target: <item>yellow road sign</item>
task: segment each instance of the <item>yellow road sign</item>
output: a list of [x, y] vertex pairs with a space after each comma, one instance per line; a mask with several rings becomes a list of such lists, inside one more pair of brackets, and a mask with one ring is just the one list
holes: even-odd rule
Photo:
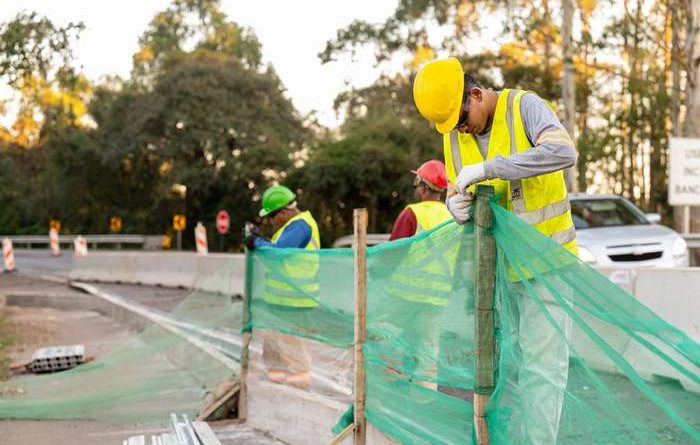
[[60, 231], [61, 227], [61, 223], [60, 220], [56, 219], [52, 219], [51, 221], [50, 219], [50, 228], [57, 230], [55, 231]]
[[120, 232], [122, 228], [122, 219], [119, 217], [110, 217], [110, 231], [113, 232]]
[[186, 218], [184, 214], [175, 214], [173, 217], [173, 229], [176, 231], [182, 231], [185, 229], [186, 225]]
[[172, 239], [170, 235], [166, 234], [162, 236], [162, 244], [164, 249], [170, 249], [172, 244]]

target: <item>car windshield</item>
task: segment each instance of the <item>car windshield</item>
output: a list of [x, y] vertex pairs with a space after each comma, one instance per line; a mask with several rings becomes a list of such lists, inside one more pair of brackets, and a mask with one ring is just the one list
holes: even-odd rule
[[641, 212], [625, 201], [621, 199], [594, 199], [590, 200], [571, 200], [571, 208], [574, 224], [576, 229], [581, 229], [601, 227], [620, 226], [646, 224], [650, 224]]

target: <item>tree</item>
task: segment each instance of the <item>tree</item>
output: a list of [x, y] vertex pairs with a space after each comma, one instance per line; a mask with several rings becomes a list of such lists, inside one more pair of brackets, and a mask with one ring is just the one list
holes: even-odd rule
[[76, 124], [85, 112], [85, 104], [90, 87], [84, 77], [80, 76], [72, 66], [72, 42], [77, 39], [84, 27], [82, 23], [70, 23], [64, 27], [58, 27], [45, 17], [40, 17], [36, 12], [28, 13], [21, 12], [12, 20], [0, 25], [0, 76], [6, 80], [8, 85], [21, 93], [20, 109], [10, 132], [11, 141], [23, 147], [31, 147], [38, 143], [44, 118], [63, 119]]
[[340, 137], [327, 133], [312, 147], [310, 157], [301, 170], [292, 173], [289, 183], [299, 185], [301, 202], [313, 211], [319, 222], [324, 242], [330, 244], [335, 238], [352, 232], [352, 208], [367, 207], [369, 212], [369, 231], [384, 233], [390, 231], [394, 218], [406, 204], [413, 201], [411, 170], [416, 169], [422, 162], [442, 156], [442, 148], [432, 128], [416, 113], [411, 98], [412, 79], [401, 76], [391, 77], [383, 77], [375, 84], [366, 88], [350, 90], [338, 96], [335, 107], [346, 116]]
[[281, 84], [273, 71], [260, 72], [246, 67], [236, 58], [206, 51], [198, 51], [170, 58], [163, 66], [150, 92], [126, 89], [121, 91], [100, 89], [91, 110], [98, 125], [98, 137], [104, 148], [102, 156], [106, 164], [119, 163], [118, 183], [113, 186], [123, 189], [111, 204], [115, 208], [134, 209], [133, 219], [141, 221], [139, 229], [152, 232], [166, 229], [173, 213], [186, 212], [190, 221], [202, 220], [212, 222], [218, 208], [232, 209], [232, 227], [241, 227], [244, 221], [253, 219], [255, 203], [268, 185], [284, 178], [291, 165], [294, 153], [304, 149], [308, 135], [290, 101], [284, 97]]
[[227, 19], [225, 14], [220, 10], [220, 0], [174, 0], [167, 9], [157, 14], [151, 21], [139, 40], [140, 49], [133, 57], [133, 74], [134, 80], [144, 85], [150, 85], [165, 61], [170, 57], [193, 51], [203, 50], [233, 57], [242, 61], [245, 66], [256, 68], [260, 66], [261, 58], [261, 45], [253, 32]]

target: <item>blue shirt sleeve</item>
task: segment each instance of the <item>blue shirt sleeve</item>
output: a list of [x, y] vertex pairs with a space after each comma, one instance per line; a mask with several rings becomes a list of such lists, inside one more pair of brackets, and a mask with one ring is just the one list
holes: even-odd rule
[[305, 248], [311, 239], [311, 228], [304, 220], [297, 220], [288, 225], [275, 243], [261, 237], [257, 237], [255, 240], [255, 247], [258, 248], [266, 246], [281, 248]]

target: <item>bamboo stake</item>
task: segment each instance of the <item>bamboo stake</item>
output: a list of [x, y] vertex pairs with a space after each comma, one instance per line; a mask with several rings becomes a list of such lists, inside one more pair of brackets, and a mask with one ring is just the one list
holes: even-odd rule
[[355, 369], [354, 378], [354, 445], [364, 445], [366, 441], [366, 429], [365, 406], [366, 383], [365, 368], [364, 346], [366, 337], [366, 233], [368, 220], [367, 209], [354, 209], [353, 215], [354, 219], [354, 279], [355, 287], [354, 364]]
[[491, 232], [493, 224], [493, 214], [488, 202], [494, 194], [493, 186], [477, 185], [475, 216], [476, 257], [475, 340], [476, 338], [475, 363], [474, 425], [477, 445], [490, 445], [490, 441], [485, 414], [486, 406], [494, 388], [494, 359], [495, 353], [494, 330], [494, 294], [496, 253], [495, 240]]

